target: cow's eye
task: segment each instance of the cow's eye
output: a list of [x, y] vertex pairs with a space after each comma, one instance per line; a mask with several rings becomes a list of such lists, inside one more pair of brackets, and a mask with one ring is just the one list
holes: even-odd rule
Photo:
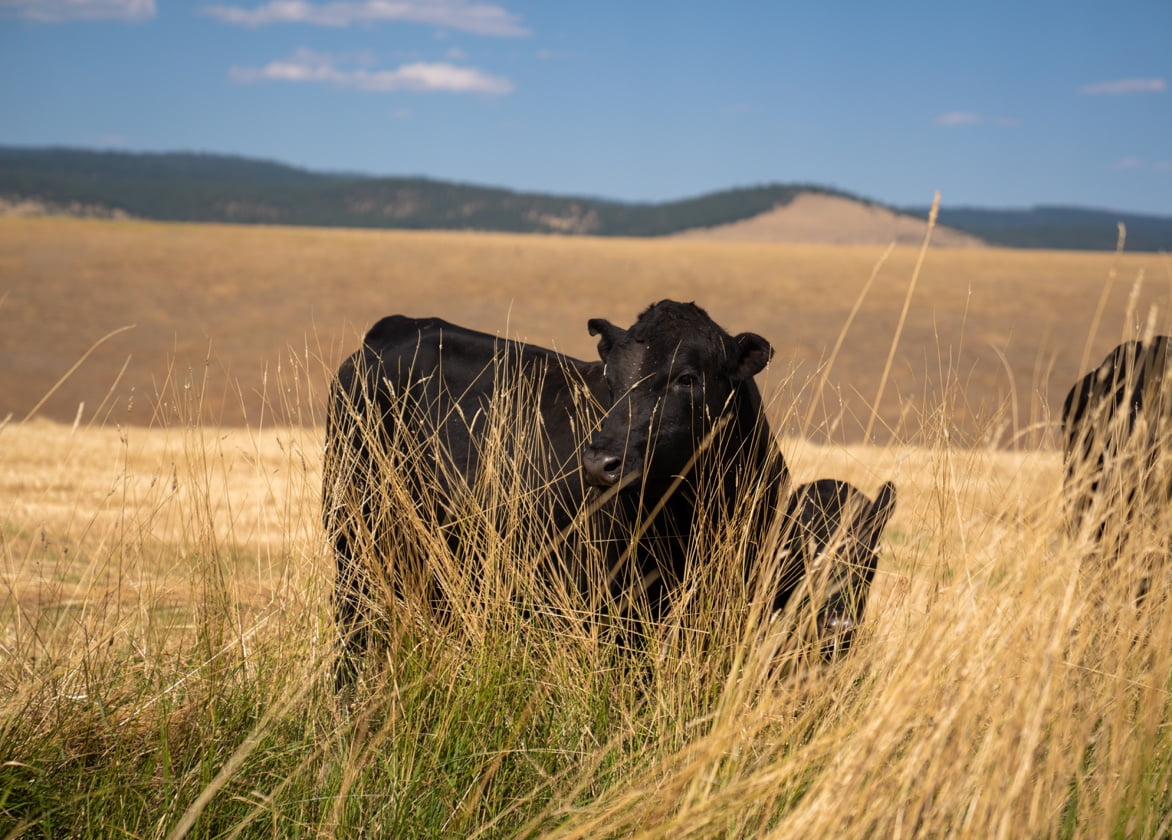
[[683, 388], [692, 388], [699, 384], [699, 380], [696, 375], [689, 373], [680, 373], [675, 379], [674, 385]]

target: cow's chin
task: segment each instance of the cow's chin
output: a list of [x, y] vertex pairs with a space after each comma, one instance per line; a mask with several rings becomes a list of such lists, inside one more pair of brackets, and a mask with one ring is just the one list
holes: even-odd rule
[[614, 477], [610, 475], [592, 475], [584, 470], [584, 479], [586, 484], [596, 489], [600, 493], [607, 493], [627, 495], [633, 492], [638, 492], [641, 485], [641, 479], [642, 473], [641, 469], [632, 469], [626, 468], [620, 476]]
[[618, 483], [619, 479], [612, 480], [607, 476], [596, 476], [588, 472], [584, 472], [584, 479], [586, 484], [592, 487], [598, 488], [600, 490], [605, 490], [612, 487]]

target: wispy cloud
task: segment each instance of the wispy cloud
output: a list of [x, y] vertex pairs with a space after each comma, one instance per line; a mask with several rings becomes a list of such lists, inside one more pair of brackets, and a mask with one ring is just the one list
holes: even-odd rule
[[476, 68], [459, 66], [444, 62], [417, 62], [404, 64], [393, 70], [380, 70], [348, 66], [353, 63], [342, 57], [299, 48], [291, 57], [256, 68], [235, 67], [230, 70], [230, 77], [236, 82], [251, 83], [270, 81], [328, 84], [338, 87], [378, 93], [407, 92], [442, 92], [502, 95], [510, 93], [514, 86], [509, 79], [489, 74]]
[[388, 22], [406, 22], [426, 24], [487, 36], [506, 37], [521, 37], [531, 34], [518, 16], [495, 4], [465, 0], [366, 0], [362, 2], [335, 2], [313, 3], [302, 0], [272, 0], [259, 6], [213, 5], [204, 7], [203, 12], [227, 24], [256, 27], [280, 23], [298, 23], [329, 27], [346, 27], [357, 24], [372, 24]]
[[1010, 128], [1022, 127], [1023, 122], [1020, 118], [1003, 116], [988, 118], [980, 114], [963, 111], [953, 111], [938, 115], [935, 119], [935, 123], [942, 126], [951, 127], [981, 125], [989, 123], [999, 127]]
[[37, 22], [56, 23], [81, 20], [117, 19], [131, 21], [152, 19], [157, 14], [155, 0], [0, 0], [0, 15], [16, 16]]
[[1120, 80], [1108, 81], [1085, 85], [1080, 88], [1080, 93], [1087, 95], [1121, 95], [1145, 93], [1160, 93], [1165, 91], [1167, 87], [1166, 81], [1162, 78], [1129, 78]]
[[117, 148], [128, 148], [130, 145], [130, 140], [127, 136], [119, 134], [101, 134], [91, 138], [93, 144], [100, 147]]
[[936, 117], [935, 123], [944, 126], [960, 126], [981, 124], [985, 120], [979, 115], [974, 113], [959, 111], [945, 112]]
[[1163, 171], [1172, 171], [1172, 160], [1167, 160], [1149, 161], [1139, 156], [1131, 155], [1120, 159], [1112, 164], [1112, 168], [1118, 170]]

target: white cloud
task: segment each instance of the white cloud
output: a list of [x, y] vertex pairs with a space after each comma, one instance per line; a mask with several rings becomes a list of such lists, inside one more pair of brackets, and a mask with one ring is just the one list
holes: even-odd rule
[[517, 37], [530, 35], [519, 17], [497, 5], [473, 0], [366, 0], [362, 2], [335, 2], [313, 3], [302, 0], [271, 0], [261, 5], [249, 8], [233, 5], [215, 5], [203, 7], [205, 13], [225, 23], [250, 27], [258, 27], [278, 23], [300, 23], [329, 27], [346, 27], [356, 24], [373, 24], [385, 22], [409, 22], [427, 24], [488, 36]]
[[996, 126], [1004, 128], [1015, 128], [1023, 126], [1023, 121], [1019, 118], [1003, 116], [988, 118], [982, 115], [970, 112], [958, 111], [942, 113], [934, 119], [937, 125], [950, 127], [980, 125], [991, 123]]
[[935, 120], [936, 124], [946, 126], [960, 126], [981, 124], [985, 120], [980, 115], [968, 112], [955, 111], [945, 113], [937, 116]]
[[1130, 78], [1085, 85], [1080, 88], [1080, 93], [1088, 95], [1120, 95], [1142, 93], [1159, 93], [1165, 91], [1167, 86], [1164, 78]]
[[13, 15], [39, 22], [64, 22], [78, 20], [116, 19], [130, 21], [146, 20], [156, 16], [156, 0], [0, 0], [0, 15]]
[[371, 92], [446, 92], [503, 95], [513, 91], [513, 83], [505, 78], [491, 75], [475, 68], [458, 66], [443, 62], [417, 62], [405, 64], [393, 70], [381, 70], [348, 67], [345, 58], [301, 48], [287, 59], [273, 62], [259, 68], [233, 67], [229, 76], [237, 82], [250, 83], [269, 81], [325, 84]]
[[457, 47], [451, 47], [445, 54], [446, 57], [452, 60], [465, 61], [469, 58], [468, 54], [463, 50]]
[[1111, 167], [1116, 170], [1165, 171], [1172, 171], [1172, 160], [1160, 160], [1151, 162], [1139, 156], [1131, 155], [1123, 158], [1115, 162]]

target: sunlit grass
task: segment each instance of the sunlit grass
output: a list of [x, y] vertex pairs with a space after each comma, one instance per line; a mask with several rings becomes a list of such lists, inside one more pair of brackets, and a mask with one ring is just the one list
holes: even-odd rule
[[[470, 573], [471, 557], [448, 554], [450, 590], [468, 596], [453, 618], [396, 620], [375, 668], [344, 703], [333, 683], [332, 562], [318, 526], [322, 439], [319, 428], [78, 428], [38, 421], [0, 429], [0, 487], [4, 501], [0, 721], [0, 815], [12, 835], [260, 836], [329, 833], [399, 836], [979, 836], [1162, 837], [1170, 830], [1172, 753], [1168, 732], [1172, 623], [1163, 595], [1138, 612], [1123, 580], [1092, 572], [1089, 544], [1064, 532], [1057, 453], [954, 449], [947, 446], [822, 447], [792, 439], [781, 441], [798, 481], [834, 474], [873, 494], [881, 480], [895, 479], [900, 492], [861, 637], [847, 659], [829, 666], [794, 657], [791, 643], [752, 629], [733, 587], [711, 589], [631, 660], [582, 612], [516, 609], [516, 575], [533, 572], [532, 509], [488, 482], [466, 509], [477, 561], [499, 572], [495, 579]], [[717, 578], [737, 561], [730, 544], [707, 540], [697, 580]]]

